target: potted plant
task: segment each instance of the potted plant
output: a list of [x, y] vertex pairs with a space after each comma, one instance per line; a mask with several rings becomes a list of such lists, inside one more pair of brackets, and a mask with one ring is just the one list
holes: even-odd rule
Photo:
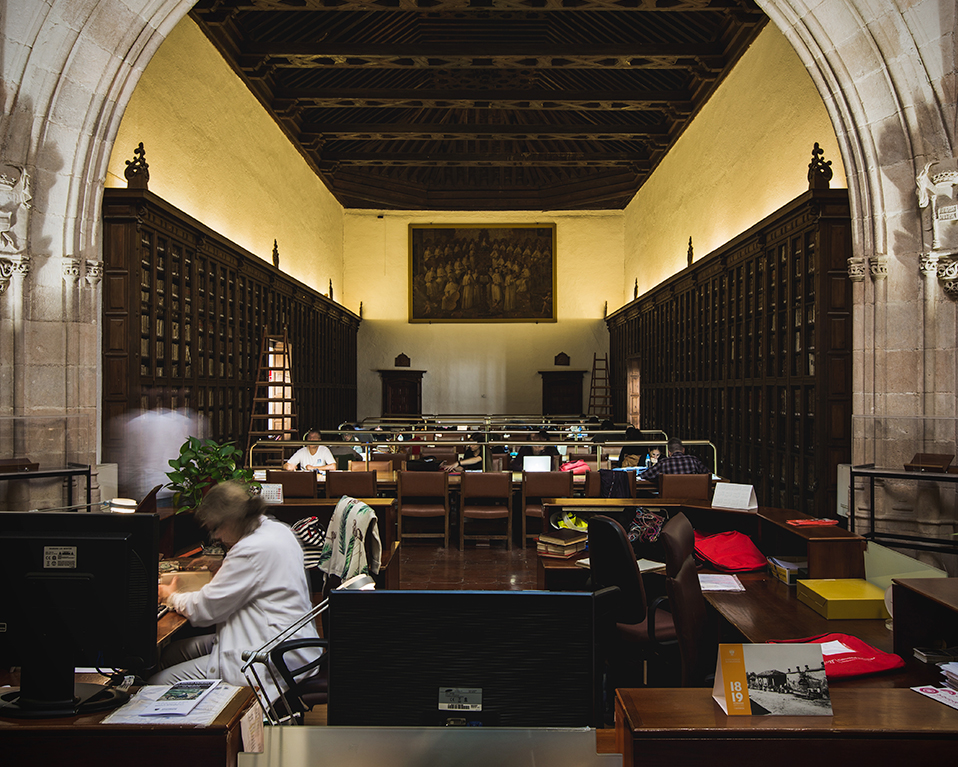
[[236, 479], [258, 486], [253, 480], [253, 470], [241, 468], [238, 462], [242, 459], [242, 451], [231, 442], [219, 444], [215, 440], [188, 437], [181, 447], [178, 458], [168, 462], [173, 469], [165, 475], [171, 480], [165, 487], [174, 490], [174, 504], [178, 512], [196, 508], [209, 488], [221, 482]]

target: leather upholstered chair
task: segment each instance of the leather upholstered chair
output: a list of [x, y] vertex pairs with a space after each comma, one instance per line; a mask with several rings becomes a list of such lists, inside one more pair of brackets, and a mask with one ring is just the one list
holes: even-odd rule
[[708, 501], [711, 497], [711, 474], [660, 474], [659, 479], [659, 490], [660, 498], [698, 500]]
[[315, 498], [317, 494], [317, 480], [316, 473], [312, 471], [290, 471], [270, 469], [266, 471], [266, 482], [272, 484], [282, 484], [284, 498]]
[[699, 581], [696, 564], [693, 556], [694, 542], [694, 530], [685, 515], [679, 512], [665, 524], [658, 539], [663, 549], [666, 566], [666, 588], [673, 617], [681, 658], [681, 686], [701, 686], [706, 684], [715, 656], [714, 647], [706, 646], [706, 605]]
[[[398, 536], [400, 543], [404, 535], [408, 538], [443, 538], [443, 546], [449, 548], [450, 514], [448, 483], [448, 475], [444, 472], [399, 471], [398, 476]], [[441, 517], [443, 521], [443, 530], [436, 532], [408, 532], [403, 529], [404, 518], [431, 518]]]
[[590, 519], [588, 528], [590, 569], [596, 604], [596, 630], [599, 649], [603, 652], [608, 678], [607, 692], [611, 700], [617, 687], [644, 686], [647, 677], [660, 683], [664, 670], [677, 666], [676, 630], [670, 612], [664, 608], [664, 597], [648, 605], [645, 587], [632, 546], [622, 525], [606, 515], [595, 515]]
[[522, 488], [521, 544], [524, 548], [529, 535], [527, 527], [529, 517], [538, 518], [541, 522], [541, 532], [548, 530], [548, 521], [545, 517], [542, 502], [543, 498], [571, 498], [573, 493], [573, 476], [571, 472], [552, 471], [550, 472], [523, 472]]
[[[512, 476], [510, 472], [466, 472], [462, 475], [460, 489], [460, 511], [459, 528], [460, 550], [466, 539], [487, 539], [506, 540], [508, 550], [512, 548], [512, 517], [511, 513], [512, 483]], [[465, 536], [466, 519], [471, 519], [484, 522], [499, 519], [505, 520], [506, 530], [504, 535], [484, 534]]]
[[373, 498], [377, 497], [376, 471], [349, 471], [329, 471], [326, 475], [326, 498], [338, 498], [345, 495], [356, 498]]

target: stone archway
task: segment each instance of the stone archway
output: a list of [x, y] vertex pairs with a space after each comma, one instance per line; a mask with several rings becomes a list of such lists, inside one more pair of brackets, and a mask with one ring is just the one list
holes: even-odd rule
[[[0, 394], [0, 415], [64, 414], [83, 419], [82, 428], [61, 435], [61, 450], [94, 463], [97, 451], [97, 377], [100, 197], [110, 151], [123, 111], [144, 67], [170, 30], [189, 10], [194, 0], [51, 0], [6, 16], [3, 82], [4, 108], [0, 162], [22, 166], [32, 179], [33, 200], [22, 257], [12, 265], [0, 330], [0, 374], [14, 383]], [[909, 302], [927, 306], [932, 281], [916, 277], [919, 257], [925, 250], [920, 214], [915, 205], [914, 179], [922, 161], [954, 155], [954, 107], [942, 83], [954, 73], [953, 39], [943, 35], [935, 40], [935, 16], [945, 31], [954, 27], [954, 4], [945, 0], [756, 0], [797, 50], [823, 97], [842, 148], [855, 220], [854, 240], [857, 263], [855, 367], [857, 413], [884, 411], [888, 392], [908, 389], [924, 414], [939, 388], [931, 355], [937, 348], [930, 309], [918, 314], [913, 335], [892, 340], [892, 329], [903, 326], [887, 313]], [[888, 378], [888, 351], [921, 349], [915, 361], [925, 377], [915, 388]], [[950, 408], [954, 415], [953, 369]]]

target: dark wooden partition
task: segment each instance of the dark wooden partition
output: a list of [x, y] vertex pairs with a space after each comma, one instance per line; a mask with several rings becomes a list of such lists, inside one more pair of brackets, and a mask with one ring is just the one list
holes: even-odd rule
[[275, 334], [287, 327], [292, 348], [292, 370], [298, 424], [302, 428], [333, 428], [356, 417], [357, 335], [360, 317], [223, 237], [143, 188], [104, 190], [103, 393], [104, 462], [121, 462], [124, 448], [119, 433], [112, 426], [132, 411], [187, 407], [209, 419], [213, 437], [245, 447], [264, 328]]
[[754, 484], [761, 504], [792, 508], [814, 515], [834, 515], [836, 507], [836, 465], [850, 461], [852, 320], [851, 287], [846, 262], [851, 255], [851, 224], [846, 190], [815, 190], [803, 194], [743, 234], [607, 317], [615, 420], [625, 420], [629, 376], [639, 375], [641, 428], [658, 429], [686, 439], [709, 439], [718, 446], [719, 472], [737, 482]]

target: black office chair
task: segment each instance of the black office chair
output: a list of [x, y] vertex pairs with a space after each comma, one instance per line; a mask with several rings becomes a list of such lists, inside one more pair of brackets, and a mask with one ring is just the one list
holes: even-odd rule
[[675, 625], [662, 597], [648, 606], [644, 584], [632, 547], [622, 525], [604, 514], [591, 517], [588, 525], [590, 570], [596, 602], [596, 629], [599, 648], [604, 652], [608, 682], [606, 691], [610, 702], [616, 687], [644, 686], [647, 678], [659, 686], [665, 679], [678, 677], [670, 669], [677, 669], [677, 648]]
[[[273, 705], [281, 715], [289, 715], [291, 724], [304, 724], [303, 716], [315, 706], [328, 704], [328, 640], [321, 638], [317, 639], [295, 639], [284, 642], [272, 649], [269, 654], [270, 660], [279, 673], [289, 690]], [[324, 653], [317, 659], [299, 668], [289, 669], [286, 659], [287, 653], [310, 647], [321, 647]], [[303, 677], [318, 668], [320, 672], [313, 676]]]
[[695, 540], [693, 528], [683, 513], [677, 513], [664, 526], [658, 539], [663, 548], [666, 567], [666, 588], [673, 617], [681, 660], [681, 683], [683, 687], [711, 686], [714, 675], [715, 642], [708, 643], [706, 605], [698, 577], [697, 567], [693, 554]]

